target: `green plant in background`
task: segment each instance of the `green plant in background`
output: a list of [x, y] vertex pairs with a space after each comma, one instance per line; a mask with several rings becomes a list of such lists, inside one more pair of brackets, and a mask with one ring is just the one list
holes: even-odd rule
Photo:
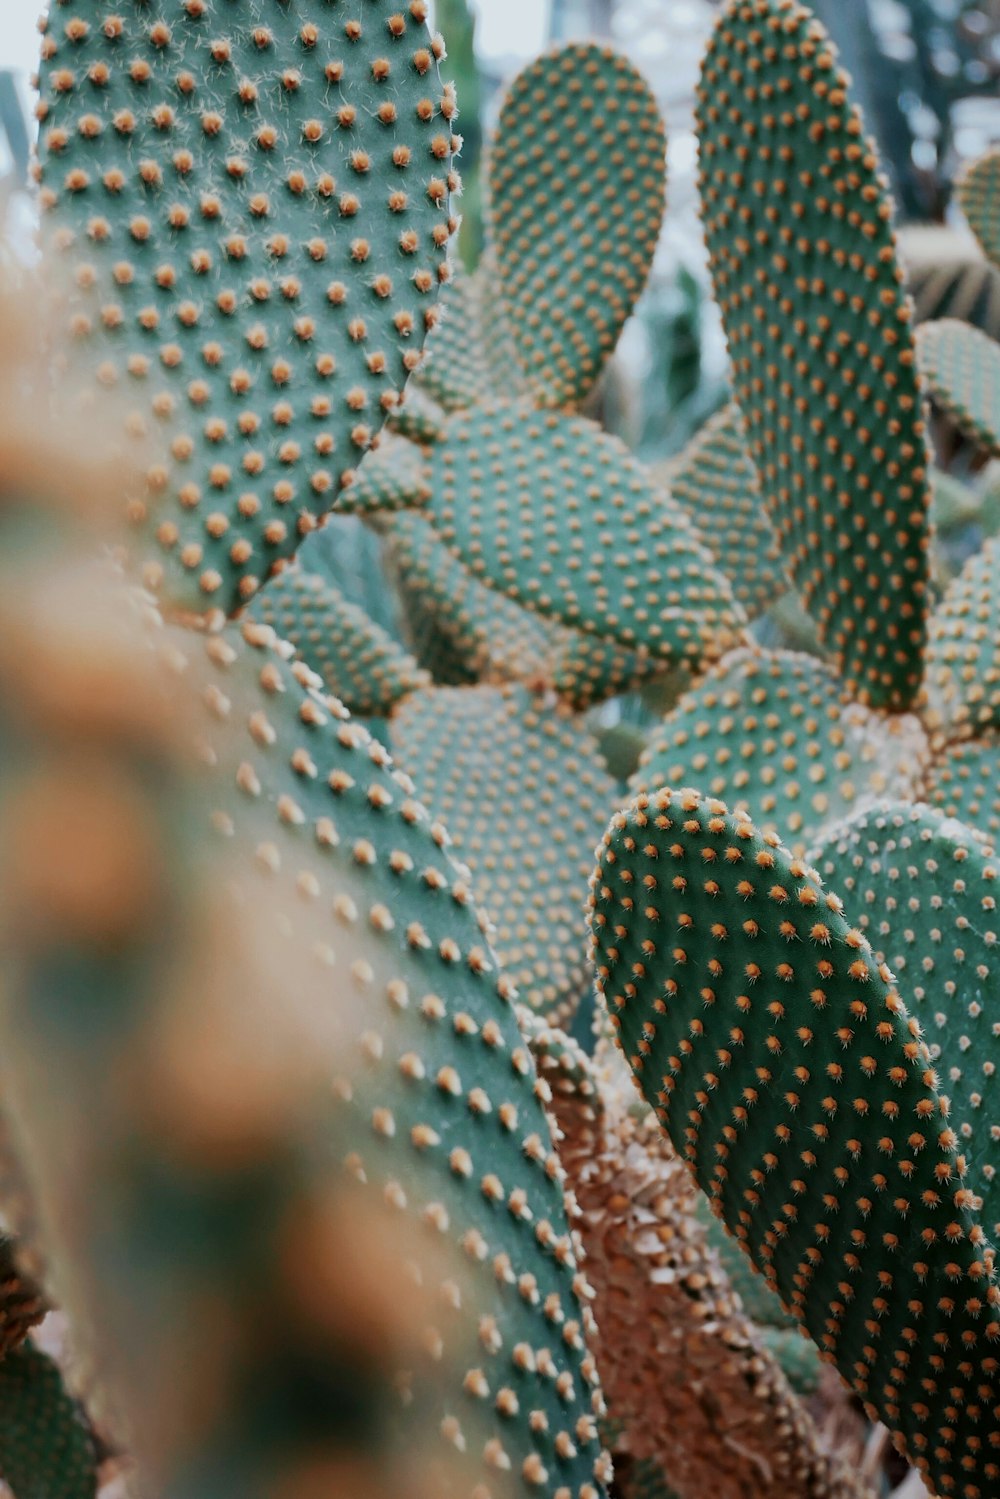
[[[474, 276], [451, 270], [460, 142], [477, 158], [468, 8], [440, 6], [458, 91], [422, 0], [149, 3], [58, 0], [43, 38], [39, 174], [54, 315], [38, 370], [23, 336], [5, 362], [0, 794], [6, 816], [4, 1086], [32, 1210], [4, 1209], [0, 1471], [20, 1499], [89, 1499], [111, 1468], [143, 1496], [463, 1499], [864, 1498], [885, 1487], [874, 1421], [940, 1495], [983, 1499], [1000, 1489], [1000, 1291], [995, 1278], [992, 968], [997, 709], [993, 546], [956, 569], [935, 536], [979, 521], [977, 494], [930, 459], [927, 393], [986, 451], [998, 444], [986, 337], [939, 321], [915, 339], [879, 166], [826, 33], [798, 0], [727, 0], [705, 58], [698, 106], [705, 235], [732, 363], [732, 397], [665, 466], [651, 470], [584, 414], [647, 279], [665, 207], [664, 125], [643, 76], [608, 46], [572, 43], [537, 59], [511, 83], [482, 172], [482, 257]], [[988, 243], [993, 177], [981, 170], [969, 214]], [[669, 390], [673, 421], [692, 392], [689, 378]], [[53, 1299], [68, 1322], [33, 1326]]]

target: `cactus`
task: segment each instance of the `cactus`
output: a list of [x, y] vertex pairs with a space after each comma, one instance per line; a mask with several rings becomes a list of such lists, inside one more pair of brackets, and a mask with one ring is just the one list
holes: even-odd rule
[[987, 731], [974, 739], [950, 744], [934, 759], [928, 779], [927, 795], [929, 802], [948, 816], [994, 839], [1000, 839], [1000, 736], [994, 731]]
[[295, 565], [282, 571], [251, 609], [252, 616], [274, 629], [279, 637], [292, 643], [299, 657], [318, 670], [327, 689], [355, 714], [386, 715], [400, 698], [431, 684], [430, 676], [378, 625], [371, 620], [360, 607], [350, 602], [329, 579]]
[[[390, 725], [392, 748], [434, 812], [443, 819], [496, 927], [495, 946], [526, 1004], [561, 1023], [569, 1019], [589, 985], [589, 972], [577, 914], [583, 908], [593, 847], [617, 798], [614, 783], [602, 767], [595, 740], [569, 713], [517, 684], [502, 688], [442, 689], [412, 695], [400, 706]], [[572, 787], [572, 809], [563, 805], [562, 786]]]
[[966, 218], [988, 259], [995, 265], [1000, 266], [1000, 149], [994, 148], [969, 164], [956, 185], [957, 200]]
[[447, 263], [455, 101], [437, 73], [443, 45], [427, 31], [425, 0], [401, 7], [379, 0], [360, 18], [313, 0], [262, 19], [258, 7], [239, 6], [219, 28], [208, 0], [127, 8], [115, 16], [93, 0], [59, 0], [45, 34], [40, 86], [41, 194], [50, 241], [67, 283], [66, 350], [90, 383], [123, 391], [129, 431], [155, 434], [144, 486], [129, 502], [145, 581], [185, 611], [229, 610], [246, 601], [331, 504], [377, 436], [418, 360]]
[[641, 795], [611, 822], [593, 879], [591, 923], [597, 980], [637, 1082], [694, 1174], [765, 1279], [928, 1480], [939, 1492], [990, 1493], [995, 1482], [993, 1388], [996, 1289], [993, 1262], [960, 1140], [951, 1126], [928, 1048], [885, 966], [816, 873], [743, 815], [690, 790]]
[[927, 689], [934, 725], [945, 724], [951, 733], [976, 732], [1000, 724], [1000, 667], [997, 625], [1000, 602], [1000, 582], [997, 577], [997, 540], [989, 539], [980, 552], [973, 556], [950, 586], [932, 618], [927, 657]]
[[58, 1365], [29, 1341], [16, 1350], [8, 1351], [0, 1362], [0, 1474], [18, 1499], [96, 1499], [98, 1462], [94, 1439], [80, 1407], [67, 1392]]
[[801, 853], [823, 827], [882, 795], [912, 796], [917, 793], [928, 757], [927, 738], [915, 715], [884, 715], [852, 699], [833, 669], [812, 657], [788, 652], [760, 653], [744, 650], [729, 655], [680, 701], [651, 736], [631, 785], [638, 791], [663, 786], [699, 785], [737, 810], [746, 810], [763, 829], [775, 831], [795, 850]]
[[794, 0], [729, 0], [708, 46], [700, 81], [697, 113], [705, 235], [733, 366], [734, 386], [767, 505], [796, 585], [853, 690], [874, 706], [905, 710], [917, 698], [927, 608], [928, 458], [910, 319], [890, 223], [890, 209], [875, 158], [828, 38], [808, 9]]
[[757, 474], [746, 450], [742, 419], [737, 407], [729, 405], [708, 421], [675, 462], [664, 466], [660, 472], [673, 497], [687, 510], [693, 523], [719, 569], [729, 578], [735, 597], [751, 619], [771, 605], [790, 587], [774, 532], [763, 508]]
[[1000, 349], [990, 337], [966, 323], [951, 318], [922, 324], [917, 336], [917, 351], [921, 373], [934, 400], [961, 432], [993, 455], [1000, 454]]

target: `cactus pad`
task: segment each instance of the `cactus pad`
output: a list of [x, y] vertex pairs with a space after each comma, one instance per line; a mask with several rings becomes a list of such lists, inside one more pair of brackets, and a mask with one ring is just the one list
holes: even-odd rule
[[[566, 44], [533, 62], [516, 77], [504, 101], [488, 162], [490, 250], [498, 276], [495, 300], [527, 391], [541, 404], [559, 406], [579, 402], [595, 383], [646, 283], [658, 239], [665, 204], [666, 146], [662, 117], [649, 85], [626, 58], [594, 43]], [[623, 215], [627, 216], [627, 233], [620, 233]]]
[[917, 334], [917, 347], [920, 370], [930, 394], [941, 409], [963, 434], [995, 456], [1000, 454], [1000, 347], [988, 336], [964, 322], [952, 318], [922, 324]]
[[94, 1499], [98, 1489], [98, 1460], [94, 1442], [80, 1407], [67, 1392], [58, 1365], [29, 1341], [16, 1351], [7, 1354], [0, 1363], [0, 1476], [18, 1499]]
[[151, 437], [146, 490], [131, 502], [147, 582], [186, 611], [230, 610], [248, 598], [334, 500], [381, 428], [419, 357], [446, 264], [455, 102], [437, 74], [441, 44], [429, 35], [426, 1], [367, 0], [361, 19], [346, 1], [307, 0], [293, 7], [228, 4], [223, 17], [209, 0], [127, 5], [116, 15], [96, 0], [58, 0], [46, 27], [40, 85], [42, 204], [72, 292], [66, 314], [71, 361], [97, 388], [112, 387], [107, 420], [123, 397], [130, 431]]
[[451, 416], [444, 441], [430, 451], [428, 467], [432, 495], [425, 512], [444, 540], [478, 578], [539, 613], [634, 650], [640, 648], [664, 660], [696, 661], [733, 643], [743, 617], [725, 578], [717, 572], [681, 509], [652, 485], [647, 473], [619, 442], [585, 419], [534, 411], [521, 404], [494, 402]]
[[339, 698], [355, 714], [386, 715], [394, 703], [408, 693], [430, 685], [430, 677], [397, 642], [323, 575], [304, 571], [298, 564], [285, 568], [256, 599], [251, 614], [294, 645], [297, 655], [322, 677], [327, 690]]
[[474, 888], [496, 926], [495, 947], [528, 1006], [560, 1021], [570, 1016], [590, 983], [579, 921], [593, 849], [618, 794], [614, 783], [604, 770], [595, 740], [567, 710], [514, 684], [503, 688], [447, 689], [416, 694], [402, 704], [391, 722], [392, 747], [400, 763], [413, 777], [422, 798], [450, 829], [457, 856], [469, 865]]
[[995, 147], [969, 164], [956, 183], [956, 194], [959, 205], [988, 259], [996, 266], [1000, 266], [1000, 147]]
[[953, 580], [931, 620], [927, 667], [927, 693], [934, 720], [976, 733], [986, 726], [1000, 726], [1000, 540], [992, 537], [966, 564], [959, 576]]
[[698, 785], [736, 810], [748, 812], [762, 829], [776, 832], [790, 846], [801, 853], [823, 827], [861, 805], [886, 795], [905, 797], [917, 794], [929, 752], [925, 732], [915, 715], [883, 715], [852, 700], [832, 668], [812, 657], [789, 652], [760, 653], [743, 650], [732, 653], [681, 699], [650, 738], [633, 781], [633, 789], [652, 790], [662, 786]]
[[419, 506], [428, 496], [421, 452], [409, 442], [400, 439], [381, 443], [379, 450], [369, 453], [357, 470], [350, 484], [337, 499], [336, 514], [359, 515], [383, 514]]
[[824, 29], [798, 0], [726, 0], [707, 51], [698, 96], [701, 185], [706, 240], [733, 366], [734, 394], [747, 422], [749, 449], [794, 582], [854, 693], [876, 706], [900, 709], [911, 706], [919, 689], [926, 606], [929, 489], [927, 448], [909, 317], [884, 185], [847, 83]]
[[745, 818], [694, 791], [641, 795], [611, 822], [593, 879], [591, 922], [597, 981], [637, 1082], [699, 1182], [768, 1281], [864, 1402], [869, 1417], [882, 1419], [935, 1492], [988, 1496], [997, 1486], [997, 1288], [961, 1142], [949, 1123], [930, 1055], [887, 970], [817, 874]]
[[840, 894], [879, 958], [888, 965], [904, 991], [909, 1011], [920, 1023], [951, 1106], [950, 1121], [968, 1165], [967, 1184], [983, 1199], [980, 1213], [992, 1241], [1000, 1231], [1000, 1184], [994, 1162], [1000, 1161], [1000, 1036], [996, 1031], [1000, 970], [996, 954], [999, 924], [997, 919], [999, 866], [980, 835], [928, 807], [889, 803], [857, 816], [827, 838], [814, 857], [825, 881]]
[[676, 461], [663, 467], [662, 475], [674, 499], [684, 507], [718, 567], [730, 580], [735, 597], [751, 618], [773, 605], [790, 587], [773, 528], [765, 510], [755, 469], [749, 458], [739, 409], [730, 404], [708, 421]]
[[985, 835], [992, 843], [1000, 843], [1000, 733], [988, 730], [977, 738], [951, 744], [936, 755], [929, 770], [926, 796], [928, 801], [946, 815]]
[[467, 275], [457, 266], [443, 291], [438, 306], [438, 320], [427, 341], [424, 357], [416, 383], [447, 412], [465, 408], [491, 394], [492, 381], [484, 347], [482, 321], [481, 276]]

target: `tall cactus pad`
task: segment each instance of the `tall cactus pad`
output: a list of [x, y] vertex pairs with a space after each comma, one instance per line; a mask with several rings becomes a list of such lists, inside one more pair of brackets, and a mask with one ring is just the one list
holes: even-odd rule
[[663, 477], [672, 495], [686, 510], [719, 569], [729, 578], [735, 597], [751, 617], [767, 609], [791, 587], [773, 528], [764, 507], [756, 471], [748, 456], [742, 418], [737, 407], [730, 404], [707, 422], [674, 464], [664, 467]]
[[393, 750], [432, 812], [443, 819], [455, 841], [455, 853], [470, 867], [474, 889], [496, 926], [495, 946], [526, 1004], [559, 1020], [569, 1018], [590, 982], [580, 924], [594, 846], [618, 797], [615, 784], [604, 770], [596, 741], [570, 713], [519, 685], [502, 688], [448, 689], [416, 694], [401, 705], [391, 724]]
[[735, 394], [748, 424], [748, 440], [766, 501], [796, 585], [854, 691], [878, 707], [906, 708], [919, 691], [925, 625], [929, 499], [926, 440], [907, 304], [890, 224], [890, 209], [876, 160], [825, 31], [798, 0], [727, 0], [706, 54], [698, 96], [701, 184], [706, 239], [733, 365]]
[[966, 323], [955, 319], [943, 319], [922, 325], [917, 334], [917, 347], [920, 370], [930, 394], [941, 409], [965, 435], [995, 456], [1000, 454], [1000, 349], [993, 339]]
[[67, 1392], [58, 1365], [30, 1342], [0, 1361], [0, 1477], [18, 1499], [94, 1499], [98, 1490], [98, 1455], [82, 1410]]
[[426, 0], [370, 0], [360, 9], [344, 0], [307, 0], [295, 6], [230, 3], [222, 16], [209, 0], [129, 0], [114, 13], [97, 0], [57, 0], [45, 31], [40, 87], [42, 205], [71, 291], [65, 319], [72, 363], [99, 390], [110, 387], [106, 421], [123, 403], [130, 433], [148, 435], [146, 492], [133, 499], [129, 516], [141, 526], [145, 580], [185, 610], [230, 609], [247, 599], [334, 500], [395, 405], [408, 374], [417, 365], [445, 266], [455, 102], [438, 77], [439, 44], [428, 32]]
[[480, 275], [469, 276], [456, 266], [438, 304], [439, 318], [428, 340], [418, 379], [419, 386], [449, 412], [469, 406], [491, 394], [492, 382], [485, 350], [482, 322], [483, 316]]
[[994, 843], [1000, 841], [1000, 735], [994, 729], [974, 739], [952, 744], [935, 756], [928, 778], [927, 800], [945, 814], [982, 833]]
[[648, 475], [622, 444], [587, 420], [534, 410], [517, 403], [493, 402], [451, 417], [444, 439], [429, 455], [429, 482], [433, 493], [425, 512], [447, 544], [480, 579], [533, 610], [632, 649], [641, 648], [665, 660], [697, 661], [732, 644], [743, 619], [726, 580], [713, 566], [681, 509], [652, 485]]
[[931, 621], [927, 668], [927, 694], [934, 722], [953, 726], [962, 732], [980, 732], [983, 728], [1000, 726], [1000, 541], [992, 537], [966, 564], [959, 576], [953, 580]]
[[637, 1081], [697, 1179], [765, 1276], [863, 1401], [870, 1417], [882, 1419], [936, 1492], [987, 1499], [998, 1484], [997, 1287], [959, 1142], [950, 1126], [927, 1048], [885, 968], [815, 873], [747, 819], [689, 790], [639, 797], [611, 822], [593, 880], [591, 922], [598, 983]]
[[920, 1023], [951, 1106], [951, 1124], [969, 1164], [967, 1183], [982, 1199], [981, 1216], [993, 1241], [1000, 1232], [1000, 1184], [994, 1162], [1000, 1162], [1000, 1035], [995, 1031], [1000, 987], [1000, 965], [997, 961], [999, 866], [990, 850], [972, 830], [926, 807], [891, 803], [856, 817], [834, 833], [816, 853], [817, 866], [828, 884], [839, 891], [877, 953], [904, 987], [909, 1011]]
[[387, 715], [395, 702], [408, 693], [430, 685], [430, 677], [404, 649], [360, 607], [346, 599], [338, 587], [319, 574], [305, 572], [297, 565], [285, 569], [267, 588], [253, 606], [252, 616], [274, 629], [279, 638], [290, 641], [300, 659], [320, 675], [326, 688], [356, 714]]
[[971, 163], [962, 174], [956, 186], [958, 202], [987, 257], [995, 265], [1000, 266], [1000, 148], [995, 147]]
[[915, 715], [884, 715], [852, 700], [831, 668], [812, 657], [789, 652], [759, 653], [742, 649], [729, 656], [677, 704], [650, 739], [632, 783], [635, 790], [698, 785], [736, 810], [747, 812], [764, 831], [775, 832], [791, 847], [801, 853], [824, 826], [847, 815], [858, 806], [889, 794], [902, 798], [917, 795], [928, 758], [927, 736]]
[[648, 84], [625, 57], [591, 42], [564, 46], [534, 61], [516, 77], [502, 108], [489, 159], [489, 235], [498, 276], [496, 301], [508, 323], [516, 359], [529, 393], [543, 405], [578, 403], [595, 383], [645, 285], [656, 248], [665, 204], [666, 144], [662, 116]]

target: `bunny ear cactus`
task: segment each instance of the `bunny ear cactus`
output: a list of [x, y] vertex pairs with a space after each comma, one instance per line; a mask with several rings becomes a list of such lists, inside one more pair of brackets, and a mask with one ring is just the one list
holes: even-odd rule
[[937, 1492], [986, 1499], [999, 1480], [996, 1388], [1000, 1298], [977, 1185], [916, 1018], [908, 1012], [890, 971], [816, 872], [741, 815], [692, 791], [641, 795], [611, 822], [592, 883], [591, 927], [598, 984], [637, 1082], [699, 1183], [771, 1287]]
[[734, 387], [763, 494], [796, 586], [855, 694], [873, 705], [899, 710], [912, 706], [919, 689], [927, 607], [928, 455], [910, 319], [890, 223], [890, 208], [874, 154], [827, 35], [808, 9], [794, 0], [727, 0], [704, 59], [697, 106], [704, 227], [714, 283], [732, 358]]
[[[526, 393], [545, 407], [579, 403], [596, 382], [645, 284], [653, 260], [665, 204], [666, 142], [661, 114], [649, 86], [627, 60], [609, 48], [585, 43], [564, 46], [533, 62], [517, 76], [504, 101], [488, 161], [488, 244], [496, 275], [495, 308], [508, 334], [517, 372]], [[628, 235], [616, 232], [623, 213], [628, 215]]]
[[1000, 266], [1000, 148], [994, 148], [969, 164], [956, 184], [956, 194], [959, 205], [988, 259], [996, 266]]
[[94, 388], [97, 417], [110, 430], [120, 405], [133, 448], [141, 436], [146, 485], [128, 504], [146, 583], [183, 611], [231, 610], [247, 600], [331, 505], [398, 403], [402, 386], [418, 362], [446, 265], [456, 103], [437, 72], [444, 45], [427, 30], [427, 0], [370, 0], [362, 7], [316, 0], [291, 7], [227, 6], [224, 18], [208, 0], [126, 5], [116, 14], [95, 0], [58, 0], [46, 26], [40, 82], [40, 183], [48, 235], [66, 281], [65, 344], [69, 366]]
[[927, 800], [946, 815], [988, 836], [993, 841], [1000, 841], [1000, 733], [989, 729], [973, 739], [955, 742], [945, 747], [935, 758], [928, 777]]
[[1000, 454], [1000, 348], [994, 340], [967, 323], [953, 319], [944, 319], [922, 325], [917, 334], [917, 349], [921, 374], [933, 399], [961, 432], [994, 456]]

